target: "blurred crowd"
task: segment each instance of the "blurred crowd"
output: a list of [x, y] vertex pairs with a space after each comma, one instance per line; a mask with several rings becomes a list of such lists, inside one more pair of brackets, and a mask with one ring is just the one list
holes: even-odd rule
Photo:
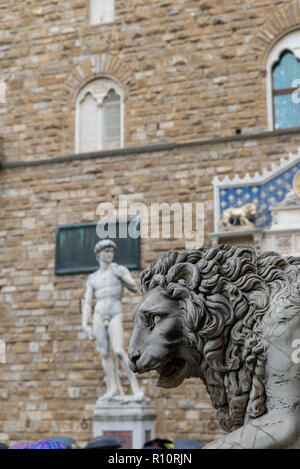
[[[5, 443], [0, 443], [0, 449], [77, 449], [76, 442], [73, 438], [65, 436], [56, 436], [49, 439], [45, 439], [37, 442], [29, 441], [23, 441], [13, 444], [10, 446]], [[185, 439], [177, 440], [174, 442], [168, 439], [156, 438], [145, 443], [142, 449], [153, 449], [151, 450], [164, 449], [168, 450], [175, 449], [201, 449], [204, 445], [196, 440]], [[96, 437], [86, 445], [83, 449], [106, 449], [115, 450], [124, 448], [126, 442], [121, 438], [114, 435], [105, 435]]]

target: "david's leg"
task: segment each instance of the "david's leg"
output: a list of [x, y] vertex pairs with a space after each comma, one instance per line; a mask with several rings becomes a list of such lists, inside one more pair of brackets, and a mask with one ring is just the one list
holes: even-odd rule
[[101, 358], [102, 364], [106, 379], [106, 392], [103, 396], [103, 398], [108, 398], [113, 396], [117, 394], [117, 384], [115, 376], [116, 373], [114, 359], [111, 352], [110, 348], [108, 332], [99, 314], [95, 319], [96, 314], [94, 314], [94, 332], [96, 337], [97, 343], [101, 353]]
[[123, 340], [123, 332], [122, 315], [118, 314], [111, 320], [109, 328], [109, 335], [112, 346], [113, 351], [120, 361], [121, 365], [125, 371], [128, 377], [132, 391], [133, 395], [138, 399], [142, 399], [144, 395], [141, 389], [135, 376], [131, 371], [128, 366], [128, 360], [127, 355], [124, 349]]

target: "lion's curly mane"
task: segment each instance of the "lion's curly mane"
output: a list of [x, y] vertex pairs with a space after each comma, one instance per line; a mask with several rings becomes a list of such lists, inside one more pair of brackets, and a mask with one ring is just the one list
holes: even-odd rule
[[269, 317], [272, 312], [271, 304], [276, 296], [280, 298], [280, 303], [285, 305], [284, 314], [294, 316], [300, 309], [299, 286], [295, 287], [293, 292], [286, 286], [291, 284], [299, 273], [299, 269], [295, 269], [295, 264], [300, 264], [300, 260], [293, 258], [284, 258], [273, 251], [257, 256], [253, 248], [221, 245], [214, 248], [199, 248], [180, 253], [172, 250], [159, 260], [149, 265], [140, 275], [143, 294], [159, 285], [167, 296], [177, 300], [183, 314], [185, 339], [192, 348], [200, 353], [201, 361], [198, 374], [205, 384], [217, 413], [220, 424], [225, 431], [232, 431], [244, 424], [247, 417], [256, 418], [266, 412], [265, 382], [266, 378], [266, 343], [263, 338], [263, 330], [271, 319], [263, 323], [264, 317]]

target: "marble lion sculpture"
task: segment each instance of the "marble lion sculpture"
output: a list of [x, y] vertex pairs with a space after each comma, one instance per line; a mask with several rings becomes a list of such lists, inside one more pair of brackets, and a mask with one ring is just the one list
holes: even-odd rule
[[146, 268], [141, 275], [142, 298], [134, 313], [134, 327], [128, 352], [131, 371], [141, 373], [156, 370], [159, 375], [158, 385], [167, 388], [178, 387], [186, 378], [197, 377], [203, 381], [217, 411], [217, 417], [221, 427], [229, 434], [208, 444], [205, 448], [300, 448], [300, 366], [293, 357], [295, 340], [300, 339], [300, 259], [283, 257], [277, 253], [269, 252], [257, 256], [251, 247], [221, 245], [213, 248], [200, 248], [179, 253], [173, 250]]
[[221, 221], [223, 228], [228, 229], [233, 227], [237, 228], [237, 222], [239, 222], [241, 227], [249, 226], [250, 228], [254, 224], [249, 220], [257, 214], [256, 206], [252, 203], [247, 203], [241, 207], [235, 208], [236, 207], [231, 207], [225, 210], [222, 215], [222, 221]]

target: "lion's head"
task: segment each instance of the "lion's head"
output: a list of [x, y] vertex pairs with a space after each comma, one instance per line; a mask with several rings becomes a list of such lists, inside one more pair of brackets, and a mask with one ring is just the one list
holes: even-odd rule
[[269, 310], [273, 291], [278, 292], [278, 284], [286, 284], [288, 271], [292, 264], [299, 262], [294, 259], [286, 259], [275, 253], [266, 253], [257, 257], [254, 250], [249, 247], [235, 247], [222, 245], [215, 248], [203, 248], [187, 251], [181, 254], [172, 250], [161, 259], [147, 267], [141, 275], [141, 282], [143, 297], [135, 312], [135, 322], [129, 349], [130, 367], [132, 371], [142, 373], [155, 369], [159, 375], [158, 385], [165, 387], [174, 387], [180, 385], [186, 377], [200, 377], [205, 384], [214, 406], [217, 410], [220, 424], [227, 431], [231, 431], [243, 425], [246, 415], [254, 418], [266, 412], [265, 397], [265, 366], [266, 354], [262, 331], [262, 322], [265, 315]]
[[135, 313], [135, 327], [133, 332], [129, 354], [131, 359], [129, 368], [140, 373], [156, 369], [160, 376], [157, 385], [168, 388], [175, 387], [181, 384], [185, 378], [191, 376], [190, 364], [191, 358], [191, 349], [188, 341], [184, 341], [185, 331], [185, 326], [181, 310], [177, 301], [167, 296], [164, 291], [160, 286], [156, 286], [148, 292]]
[[252, 203], [248, 203], [244, 205], [245, 212], [245, 216], [248, 218], [251, 218], [257, 214], [257, 212], [256, 205]]

